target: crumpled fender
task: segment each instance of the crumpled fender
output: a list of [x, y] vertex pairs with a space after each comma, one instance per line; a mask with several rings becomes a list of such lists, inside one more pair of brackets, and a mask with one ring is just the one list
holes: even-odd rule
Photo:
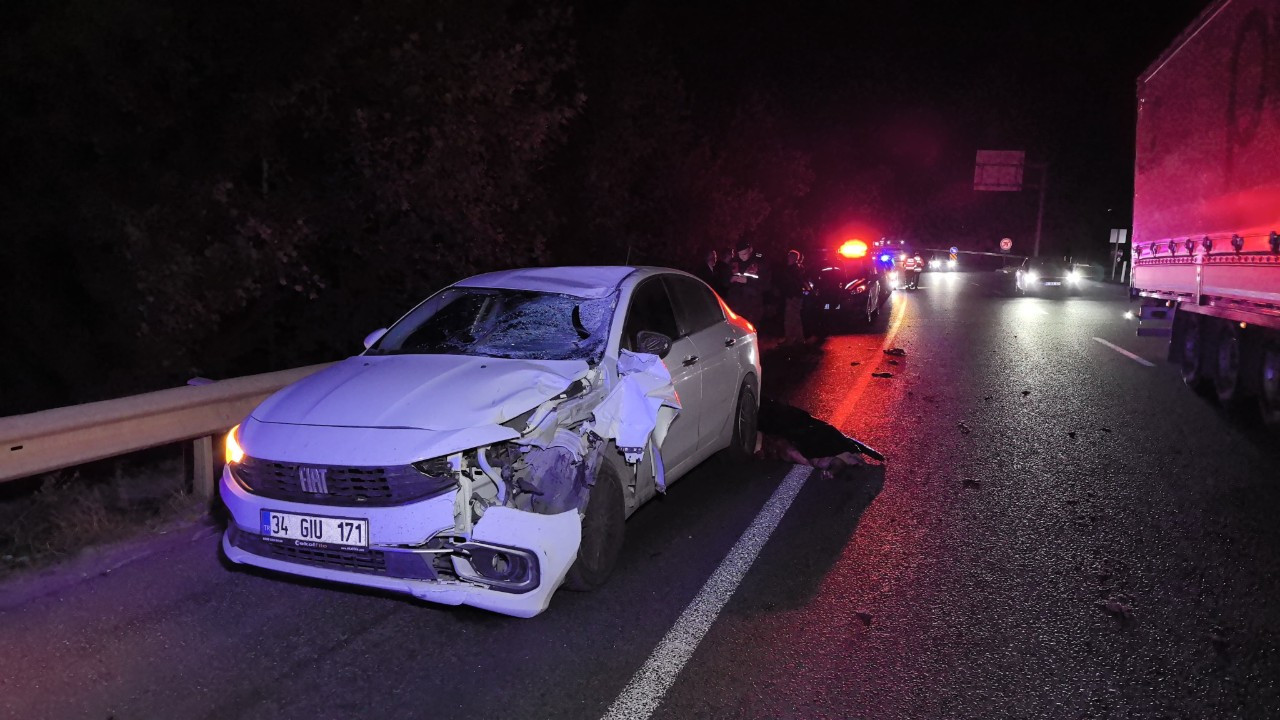
[[[656, 355], [622, 350], [617, 362], [619, 379], [607, 396], [594, 410], [593, 432], [604, 439], [614, 439], [617, 446], [622, 449], [629, 463], [639, 462], [651, 436], [660, 423], [660, 409], [665, 406], [679, 411], [680, 405], [670, 374], [662, 360]], [[662, 422], [668, 426], [676, 413], [662, 413]], [[657, 434], [665, 435], [665, 426]]]

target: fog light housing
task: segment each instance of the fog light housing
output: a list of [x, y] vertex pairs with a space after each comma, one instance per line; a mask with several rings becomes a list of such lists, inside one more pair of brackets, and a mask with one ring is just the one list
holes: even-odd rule
[[537, 558], [531, 553], [521, 549], [476, 542], [466, 542], [453, 545], [455, 570], [462, 578], [487, 585], [493, 589], [514, 593], [523, 593], [536, 588], [539, 580], [539, 568]]

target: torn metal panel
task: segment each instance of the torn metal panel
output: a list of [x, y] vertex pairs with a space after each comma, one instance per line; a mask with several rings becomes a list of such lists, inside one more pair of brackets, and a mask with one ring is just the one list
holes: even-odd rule
[[599, 437], [613, 440], [623, 451], [629, 464], [639, 462], [652, 434], [663, 436], [675, 416], [674, 412], [661, 412], [665, 407], [677, 412], [680, 406], [670, 374], [662, 360], [656, 355], [622, 350], [617, 363], [618, 380], [607, 396], [593, 411], [595, 421], [592, 430]]

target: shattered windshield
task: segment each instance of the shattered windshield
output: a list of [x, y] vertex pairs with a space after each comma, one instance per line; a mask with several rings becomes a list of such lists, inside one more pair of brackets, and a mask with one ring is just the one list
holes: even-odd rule
[[393, 326], [368, 353], [374, 355], [397, 354], [455, 354], [519, 359], [562, 360], [578, 359], [596, 363], [603, 352], [616, 301], [616, 295], [596, 299], [536, 291], [482, 288], [452, 287], [434, 295]]

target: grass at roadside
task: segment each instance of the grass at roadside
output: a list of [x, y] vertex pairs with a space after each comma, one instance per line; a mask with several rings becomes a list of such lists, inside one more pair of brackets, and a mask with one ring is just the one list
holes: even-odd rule
[[188, 519], [195, 520], [205, 513], [207, 507], [187, 489], [181, 458], [169, 455], [140, 464], [121, 462], [55, 472], [25, 482], [25, 486], [11, 491], [0, 503], [0, 578], [29, 569], [48, 566], [70, 558], [82, 550], [126, 539]]

